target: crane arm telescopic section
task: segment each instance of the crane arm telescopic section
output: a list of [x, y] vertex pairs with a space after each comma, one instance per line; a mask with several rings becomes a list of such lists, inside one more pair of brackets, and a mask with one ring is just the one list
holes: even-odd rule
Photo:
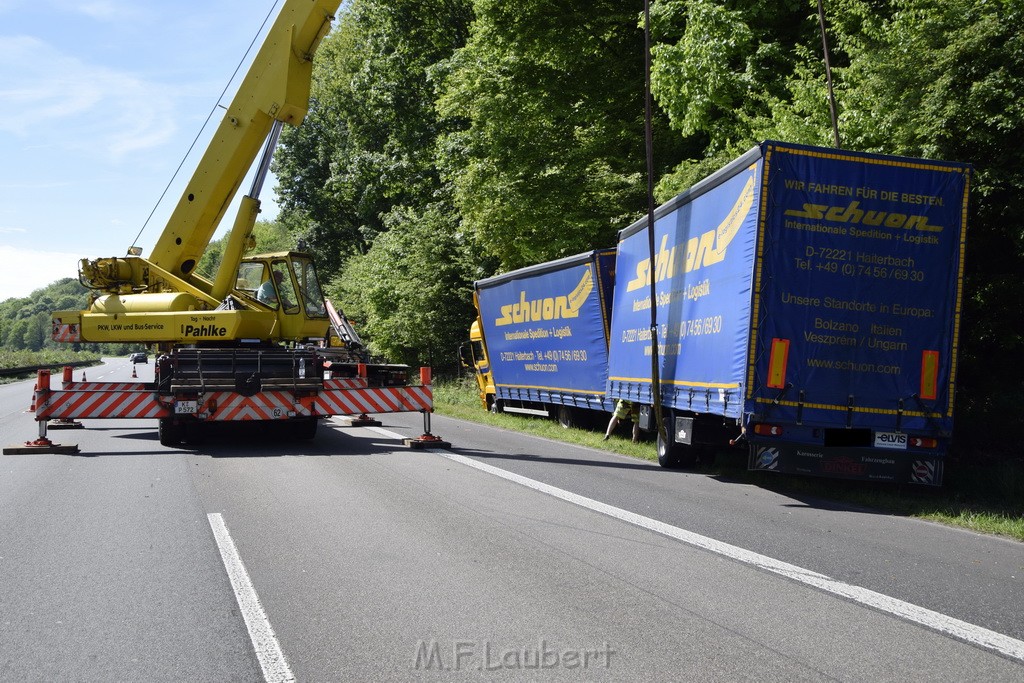
[[293, 125], [301, 124], [308, 108], [313, 54], [329, 30], [340, 0], [287, 0], [242, 82], [148, 260], [177, 277], [187, 280], [205, 250], [276, 120]]

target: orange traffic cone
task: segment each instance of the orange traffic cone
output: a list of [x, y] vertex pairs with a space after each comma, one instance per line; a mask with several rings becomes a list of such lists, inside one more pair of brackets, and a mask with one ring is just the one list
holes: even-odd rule
[[82, 380], [80, 381], [84, 382], [87, 381], [86, 378], [86, 373], [83, 369]]
[[133, 366], [132, 378], [137, 378], [136, 369], [134, 363]]
[[31, 401], [30, 407], [28, 411], [29, 412], [34, 412], [36, 409], [35, 391], [33, 391]]

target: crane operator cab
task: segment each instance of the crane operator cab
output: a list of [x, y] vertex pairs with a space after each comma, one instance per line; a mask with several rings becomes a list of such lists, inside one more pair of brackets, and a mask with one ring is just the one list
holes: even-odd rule
[[311, 256], [297, 252], [282, 252], [245, 258], [237, 267], [236, 292], [254, 300], [268, 309], [276, 311], [283, 338], [315, 338], [325, 336], [328, 320], [322, 292]]

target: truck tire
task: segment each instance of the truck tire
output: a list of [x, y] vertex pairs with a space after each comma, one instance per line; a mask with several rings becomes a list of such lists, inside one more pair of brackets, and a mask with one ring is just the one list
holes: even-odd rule
[[498, 414], [504, 412], [502, 404], [499, 399], [496, 398], [491, 401], [490, 407], [490, 412], [493, 414]]
[[180, 445], [183, 440], [183, 430], [182, 426], [175, 423], [174, 418], [160, 418], [158, 424], [158, 435], [160, 444], [169, 447], [174, 447]]
[[557, 408], [556, 418], [560, 426], [565, 429], [574, 428], [578, 426], [578, 421], [575, 409], [569, 406], [561, 405]]
[[664, 468], [671, 469], [684, 467], [691, 468], [696, 464], [696, 451], [692, 446], [676, 443], [669, 438], [668, 441], [658, 430], [657, 439], [657, 453], [659, 465]]

